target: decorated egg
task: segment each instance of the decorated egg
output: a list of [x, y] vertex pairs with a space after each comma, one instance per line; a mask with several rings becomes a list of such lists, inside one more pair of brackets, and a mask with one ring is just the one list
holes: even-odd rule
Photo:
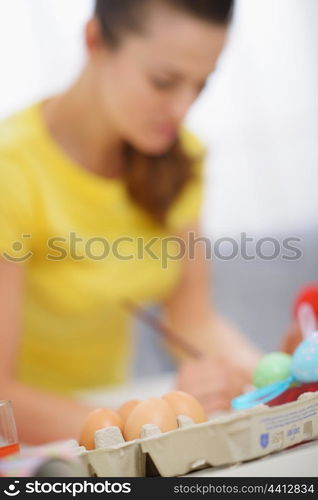
[[261, 388], [267, 386], [271, 384], [288, 378], [291, 374], [291, 369], [292, 357], [285, 353], [279, 352], [275, 352], [266, 355], [262, 358], [257, 367], [254, 373], [253, 378], [253, 383], [257, 388]]
[[[264, 404], [278, 397], [293, 385], [301, 383], [311, 383], [318, 382], [318, 330], [307, 335], [291, 356], [281, 353], [274, 353], [266, 356], [260, 363], [255, 372], [254, 379], [254, 384], [262, 384], [254, 391], [237, 397], [232, 400], [232, 408], [239, 410], [250, 408], [256, 405]], [[276, 375], [272, 372], [276, 370]], [[277, 364], [275, 362], [276, 358]]]
[[294, 378], [301, 382], [313, 382], [318, 381], [318, 332], [316, 331], [304, 340], [297, 348], [294, 353], [292, 357], [291, 371]]

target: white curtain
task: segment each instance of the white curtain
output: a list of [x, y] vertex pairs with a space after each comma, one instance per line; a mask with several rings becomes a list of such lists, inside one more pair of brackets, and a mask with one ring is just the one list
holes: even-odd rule
[[81, 68], [85, 55], [83, 40], [83, 27], [93, 8], [93, 0], [12, 0], [0, 2], [0, 118], [42, 97], [61, 90], [72, 81]]
[[235, 21], [227, 49], [220, 62], [219, 71], [211, 80], [211, 84], [189, 116], [189, 122], [209, 146], [211, 154], [207, 171], [206, 200], [204, 216], [206, 227], [215, 234], [230, 234], [242, 231], [265, 232], [276, 230], [289, 231], [317, 226], [318, 202], [317, 190], [318, 180], [318, 35], [317, 27], [318, 5], [317, 0], [239, 0]]
[[[316, 223], [318, 208], [317, 188], [318, 184], [318, 61], [317, 0], [238, 0], [234, 24], [227, 48], [208, 87], [191, 111], [187, 121], [190, 127], [201, 136], [210, 151], [206, 172], [206, 192], [203, 219], [206, 231], [214, 236], [235, 234], [242, 231], [263, 232], [283, 229], [288, 230], [306, 226], [311, 227]], [[78, 73], [84, 60], [83, 27], [93, 8], [93, 0], [12, 0], [0, 2], [0, 118], [41, 97], [62, 90]]]

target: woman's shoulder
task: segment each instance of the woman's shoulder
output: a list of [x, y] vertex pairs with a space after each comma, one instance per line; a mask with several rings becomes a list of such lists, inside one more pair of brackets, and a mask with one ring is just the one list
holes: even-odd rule
[[28, 167], [33, 163], [28, 160], [32, 155], [32, 148], [36, 147], [38, 130], [36, 120], [35, 109], [35, 105], [33, 105], [11, 114], [0, 121], [0, 180], [2, 184], [17, 182], [21, 182], [31, 175], [31, 168]]
[[23, 109], [8, 116], [0, 121], [0, 192], [1, 202], [0, 207], [5, 207], [7, 212], [20, 209], [26, 213], [30, 211], [31, 206], [36, 184], [35, 179], [36, 175], [33, 165], [32, 157], [37, 141], [36, 116], [34, 116], [34, 107], [32, 106]]
[[22, 152], [24, 147], [36, 136], [37, 130], [35, 116], [35, 105], [26, 107], [19, 111], [17, 111], [0, 120], [0, 156], [10, 156], [10, 154]]
[[[32, 114], [28, 108], [9, 116], [0, 122], [0, 253], [12, 255], [13, 242], [20, 241], [21, 235], [25, 235], [36, 234], [35, 229], [35, 210], [36, 206], [34, 202], [34, 184], [30, 158], [30, 150], [28, 146], [34, 133]], [[23, 248], [23, 253], [28, 246], [27, 239]], [[15, 258], [20, 257], [15, 252]]]

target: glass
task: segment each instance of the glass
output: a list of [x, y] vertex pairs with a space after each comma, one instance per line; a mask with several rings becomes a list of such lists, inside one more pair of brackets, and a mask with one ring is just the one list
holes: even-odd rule
[[19, 452], [19, 445], [15, 422], [11, 401], [0, 401], [0, 459], [6, 456]]

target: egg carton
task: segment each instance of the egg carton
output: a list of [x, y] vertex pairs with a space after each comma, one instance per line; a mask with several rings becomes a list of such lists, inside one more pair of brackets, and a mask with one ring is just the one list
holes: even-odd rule
[[[141, 430], [141, 438], [125, 442], [121, 431], [118, 427], [112, 426], [100, 430], [95, 433], [95, 443], [96, 449], [88, 451], [84, 446], [77, 446], [77, 452], [87, 467], [92, 477], [146, 477], [149, 466], [146, 455], [143, 451], [141, 445], [144, 441], [162, 436], [163, 434], [157, 426], [152, 424], [144, 424]], [[178, 431], [188, 426], [195, 426], [194, 422], [188, 416], [180, 416], [177, 418], [178, 424]]]
[[140, 439], [125, 442], [119, 428], [111, 427], [95, 432], [96, 450], [88, 451], [81, 447], [78, 452], [88, 469], [91, 477], [140, 477], [153, 476], [174, 477], [210, 467], [228, 466], [262, 457], [300, 443], [318, 438], [318, 392], [301, 394], [297, 401], [274, 407], [260, 405], [248, 410], [243, 410], [217, 417], [200, 424], [194, 424], [192, 420], [184, 416], [178, 416], [178, 429], [163, 433], [156, 426], [149, 424], [143, 426]]

